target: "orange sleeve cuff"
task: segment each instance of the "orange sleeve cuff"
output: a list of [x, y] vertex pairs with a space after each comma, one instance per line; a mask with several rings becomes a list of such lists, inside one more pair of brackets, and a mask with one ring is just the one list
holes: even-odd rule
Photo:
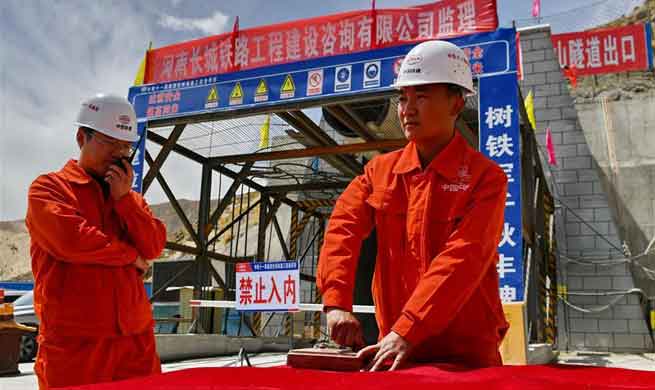
[[322, 293], [322, 300], [324, 308], [331, 307], [335, 307], [352, 313], [352, 293], [349, 294], [339, 289], [335, 288], [330, 288]]
[[135, 209], [141, 209], [135, 198], [131, 190], [114, 203], [114, 208], [122, 215], [127, 215], [131, 212], [134, 212]]
[[420, 321], [415, 320], [405, 313], [402, 313], [399, 319], [396, 321], [391, 330], [396, 333], [402, 337], [411, 345], [415, 345], [421, 342], [425, 337], [425, 331], [421, 327]]

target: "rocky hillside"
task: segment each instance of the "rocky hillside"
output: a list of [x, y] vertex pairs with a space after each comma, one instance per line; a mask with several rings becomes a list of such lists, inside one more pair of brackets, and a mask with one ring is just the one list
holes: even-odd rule
[[[655, 89], [655, 73], [652, 69], [651, 71], [633, 72], [582, 77], [579, 78], [577, 88], [571, 91], [577, 102], [582, 103], [590, 101], [597, 97], [601, 96], [606, 97], [610, 100], [628, 100], [633, 98], [636, 94]], [[640, 6], [635, 8], [632, 12], [605, 25], [598, 28], [605, 28], [622, 26], [630, 24], [650, 22], [652, 24], [655, 20], [655, 0], [647, 0]], [[653, 39], [651, 44], [655, 46], [655, 34], [653, 34]]]

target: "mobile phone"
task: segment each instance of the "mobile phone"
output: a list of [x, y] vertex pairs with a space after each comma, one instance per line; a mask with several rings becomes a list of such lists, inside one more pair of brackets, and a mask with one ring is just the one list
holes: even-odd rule
[[138, 149], [138, 145], [142, 142], [141, 141], [143, 134], [139, 139], [137, 143], [137, 148], [136, 146], [129, 157], [122, 157], [114, 161], [113, 164], [116, 165], [122, 169], [123, 171], [127, 173], [124, 166], [123, 167], [122, 161], [126, 161], [129, 164], [131, 164], [133, 160], [134, 159]]

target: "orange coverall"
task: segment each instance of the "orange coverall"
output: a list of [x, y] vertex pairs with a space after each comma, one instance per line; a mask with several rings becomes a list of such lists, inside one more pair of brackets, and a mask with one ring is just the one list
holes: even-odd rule
[[147, 260], [160, 256], [166, 241], [166, 229], [162, 222], [154, 218], [142, 196], [132, 191], [116, 202], [111, 196], [105, 197], [99, 183], [85, 172], [74, 160], [70, 160], [61, 171], [39, 176], [29, 188], [26, 222], [31, 238], [32, 269], [35, 279], [34, 299], [36, 312], [40, 319], [39, 350], [35, 367], [41, 389], [123, 379], [128, 377], [149, 375], [161, 371], [154, 340], [152, 312], [140, 273], [133, 264], [139, 255]]
[[500, 167], [469, 146], [458, 132], [450, 142], [423, 171], [415, 144], [411, 141], [404, 149], [376, 157], [365, 168], [364, 174], [353, 180], [338, 200], [329, 222], [320, 256], [317, 281], [326, 307], [336, 307], [348, 311], [352, 310], [354, 282], [361, 244], [375, 226], [377, 230], [377, 255], [372, 287], [380, 340], [392, 330], [407, 340], [413, 347], [411, 359], [415, 361], [447, 361], [473, 366], [493, 366], [502, 364], [498, 348], [508, 328], [499, 297], [499, 280], [496, 268], [498, 257], [497, 248], [502, 232], [508, 179]]

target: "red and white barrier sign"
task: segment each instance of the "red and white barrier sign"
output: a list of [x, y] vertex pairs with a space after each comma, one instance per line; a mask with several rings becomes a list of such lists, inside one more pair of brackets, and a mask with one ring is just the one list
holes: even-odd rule
[[313, 58], [345, 54], [427, 40], [495, 30], [498, 24], [495, 0], [444, 0], [408, 8], [380, 9], [356, 11], [237, 31], [181, 43], [148, 51], [145, 78], [145, 83], [159, 83], [201, 77], [234, 71], [300, 61]]
[[643, 23], [623, 27], [552, 35], [552, 43], [561, 66], [567, 66], [575, 69], [577, 75], [589, 75], [649, 69], [649, 57], [651, 56], [650, 43], [647, 39], [646, 27]]
[[298, 311], [300, 302], [300, 277], [298, 263], [293, 261], [291, 262], [240, 263], [236, 267], [236, 309], [244, 311]]

